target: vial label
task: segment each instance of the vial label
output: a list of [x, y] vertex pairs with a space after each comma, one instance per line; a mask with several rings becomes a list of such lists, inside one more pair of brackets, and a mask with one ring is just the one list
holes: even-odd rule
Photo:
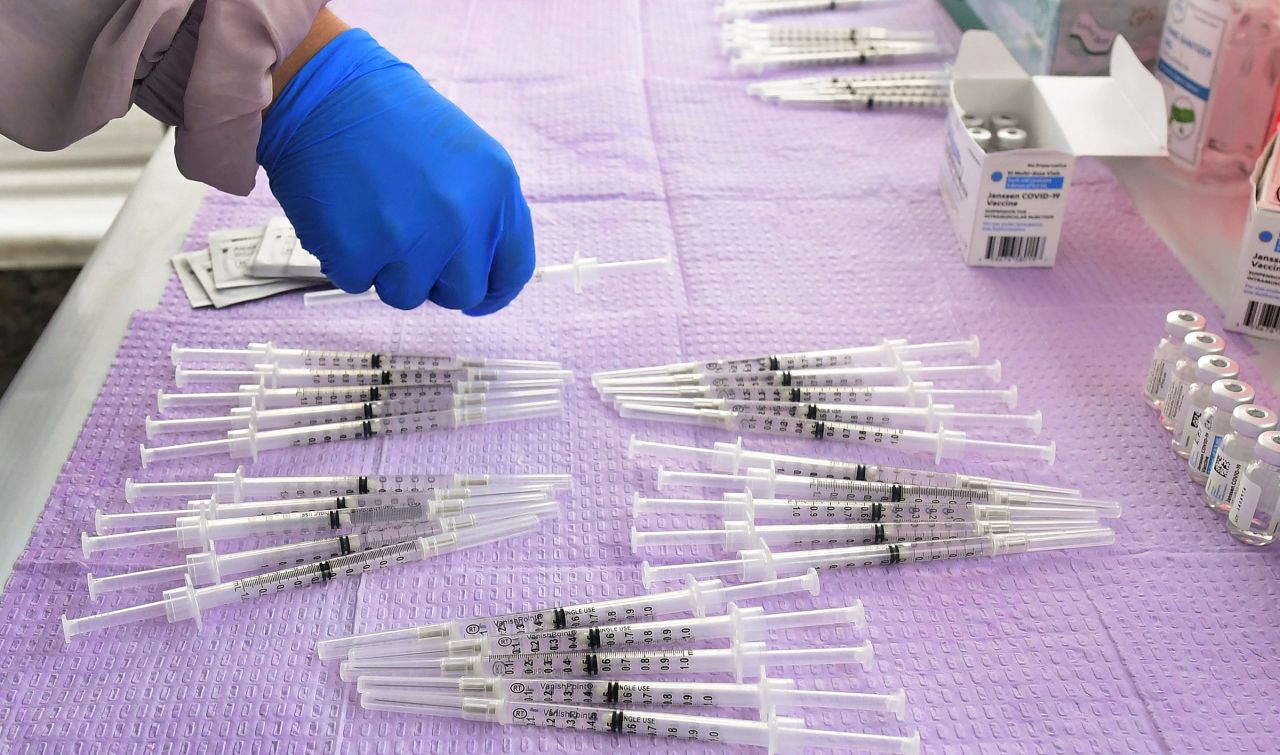
[[1238, 484], [1240, 472], [1243, 468], [1242, 462], [1231, 454], [1219, 451], [1209, 469], [1209, 475], [1205, 488], [1205, 493], [1215, 500], [1224, 503], [1232, 501]]
[[1203, 414], [1203, 410], [1190, 410], [1189, 416], [1185, 418], [1185, 422], [1179, 422], [1175, 419], [1175, 428], [1181, 428], [1179, 431], [1179, 444], [1184, 448], [1191, 448], [1195, 445]]
[[1158, 357], [1154, 357], [1149, 369], [1146, 385], [1146, 393], [1156, 398], [1162, 398], [1170, 375], [1171, 366], [1168, 360]]
[[1236, 499], [1232, 503], [1229, 520], [1234, 527], [1240, 530], [1258, 530], [1254, 525], [1254, 521], [1261, 495], [1261, 487], [1245, 477], [1241, 479]]
[[1209, 427], [1200, 427], [1196, 433], [1195, 444], [1188, 459], [1190, 467], [1204, 474], [1208, 474], [1220, 445], [1224, 436], [1215, 432]]
[[1231, 11], [1230, 5], [1222, 0], [1175, 0], [1169, 7], [1155, 75], [1164, 87], [1168, 108], [1168, 151], [1171, 158], [1193, 168], [1199, 164], [1204, 143], [1205, 128], [1213, 85], [1217, 62], [1227, 29]]
[[1179, 380], [1174, 379], [1169, 382], [1163, 410], [1162, 414], [1165, 419], [1175, 423], [1175, 427], [1181, 413], [1186, 391], [1186, 384]]

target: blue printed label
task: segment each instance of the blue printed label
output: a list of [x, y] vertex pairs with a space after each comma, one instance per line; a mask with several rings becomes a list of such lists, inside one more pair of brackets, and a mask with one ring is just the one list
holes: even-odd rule
[[1062, 189], [1064, 185], [1064, 176], [1011, 176], [1006, 177], [1005, 188], [1012, 190], [1039, 190]]

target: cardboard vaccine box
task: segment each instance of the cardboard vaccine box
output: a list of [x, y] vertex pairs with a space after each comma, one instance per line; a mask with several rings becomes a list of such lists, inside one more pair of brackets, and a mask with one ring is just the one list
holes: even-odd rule
[[[1162, 88], [1120, 36], [1112, 47], [1110, 76], [1029, 76], [992, 32], [972, 31], [964, 33], [954, 67], [940, 181], [941, 192], [966, 263], [973, 266], [1046, 267], [1055, 263], [1075, 158], [1079, 156], [1166, 156], [1165, 106]], [[998, 115], [1015, 117], [1028, 136], [1026, 148], [1003, 151], [981, 149], [961, 119], [967, 114], [989, 120]]]
[[1276, 141], [1274, 137], [1258, 161], [1251, 176], [1252, 196], [1250, 212], [1236, 266], [1235, 275], [1228, 299], [1225, 324], [1227, 330], [1280, 341], [1280, 204]]

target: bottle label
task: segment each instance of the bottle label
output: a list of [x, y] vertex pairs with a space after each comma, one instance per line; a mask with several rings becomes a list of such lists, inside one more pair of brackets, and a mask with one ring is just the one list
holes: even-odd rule
[[1203, 410], [1192, 409], [1188, 408], [1187, 415], [1174, 421], [1175, 430], [1178, 434], [1178, 440], [1182, 448], [1187, 449], [1193, 448], [1197, 440], [1197, 436], [1203, 417]]
[[1163, 399], [1172, 366], [1169, 361], [1159, 357], [1154, 357], [1150, 366], [1146, 384], [1146, 394], [1159, 399]]
[[1219, 451], [1210, 468], [1208, 480], [1206, 481], [1205, 492], [1211, 498], [1221, 503], [1230, 503], [1238, 486], [1240, 472], [1243, 468], [1243, 464], [1231, 454]]
[[1236, 497], [1229, 514], [1229, 522], [1239, 530], [1275, 535], [1280, 524], [1280, 517], [1276, 516], [1274, 501], [1270, 507], [1260, 506], [1262, 495], [1262, 488], [1252, 480], [1242, 476]]
[[1193, 469], [1205, 474], [1208, 474], [1219, 446], [1224, 436], [1213, 431], [1209, 426], [1210, 422], [1201, 422], [1203, 426], [1196, 431], [1195, 444], [1191, 451], [1189, 458], [1189, 463]]
[[1168, 152], [1172, 159], [1192, 168], [1199, 164], [1205, 140], [1207, 118], [1215, 71], [1228, 27], [1231, 12], [1229, 4], [1220, 0], [1170, 0], [1155, 74], [1164, 87], [1168, 108]]
[[1169, 381], [1162, 414], [1165, 419], [1175, 424], [1175, 430], [1178, 426], [1177, 422], [1183, 406], [1187, 385], [1175, 377]]

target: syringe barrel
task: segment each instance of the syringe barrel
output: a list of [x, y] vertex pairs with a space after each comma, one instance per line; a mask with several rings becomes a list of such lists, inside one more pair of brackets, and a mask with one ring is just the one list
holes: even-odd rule
[[905, 717], [906, 707], [906, 695], [904, 689], [891, 693], [874, 693], [796, 689], [793, 682], [789, 687], [774, 686], [781, 680], [769, 679], [766, 683], [768, 687], [768, 701], [780, 709], [786, 710], [795, 709], [801, 710], [816, 708], [869, 711], [891, 713], [901, 720]]

